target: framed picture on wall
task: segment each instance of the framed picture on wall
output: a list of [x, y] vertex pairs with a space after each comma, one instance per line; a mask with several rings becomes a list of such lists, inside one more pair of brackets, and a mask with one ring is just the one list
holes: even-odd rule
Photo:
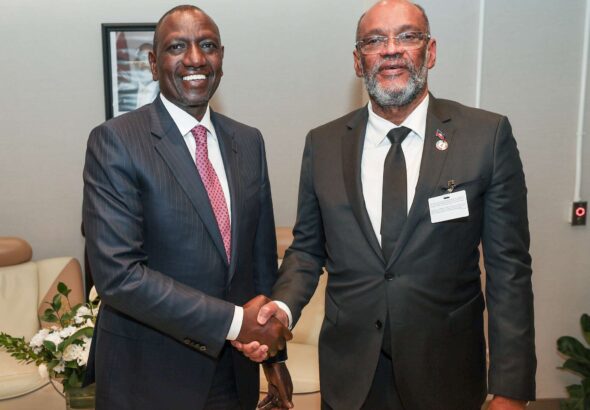
[[158, 83], [153, 81], [148, 61], [148, 53], [152, 50], [155, 27], [155, 23], [132, 23], [126, 24], [104, 23], [102, 27], [103, 56], [106, 118], [109, 119], [133, 110], [153, 101], [159, 92]]

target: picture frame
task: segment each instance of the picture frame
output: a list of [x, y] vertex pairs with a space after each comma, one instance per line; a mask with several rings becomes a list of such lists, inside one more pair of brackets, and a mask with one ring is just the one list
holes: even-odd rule
[[152, 79], [147, 56], [153, 45], [153, 35], [156, 27], [156, 23], [103, 23], [101, 27], [102, 35], [105, 101], [105, 112], [107, 120], [135, 109], [152, 101], [159, 93], [158, 83]]

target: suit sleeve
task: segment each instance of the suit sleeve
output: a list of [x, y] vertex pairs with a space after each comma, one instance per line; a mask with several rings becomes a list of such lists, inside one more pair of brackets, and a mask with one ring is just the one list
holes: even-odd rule
[[225, 301], [211, 297], [147, 266], [148, 257], [143, 248], [143, 229], [150, 221], [145, 221], [142, 206], [142, 193], [140, 179], [134, 169], [133, 160], [121, 138], [104, 123], [92, 131], [88, 142], [84, 172], [83, 222], [86, 234], [86, 244], [96, 286], [105, 305], [113, 308], [210, 356], [217, 356], [222, 348], [234, 314], [234, 305]]
[[293, 326], [297, 323], [303, 308], [310, 300], [316, 288], [326, 259], [325, 250], [325, 239], [320, 205], [314, 189], [313, 178], [313, 137], [311, 131], [306, 139], [301, 168], [297, 213], [297, 217], [293, 232], [294, 240], [292, 244], [287, 250], [279, 271], [279, 278], [273, 289], [273, 299], [282, 301], [287, 304], [293, 316]]
[[276, 235], [270, 184], [268, 173], [264, 143], [262, 136], [258, 131], [260, 146], [261, 169], [260, 192], [260, 209], [255, 239], [253, 260], [254, 266], [254, 277], [256, 292], [270, 297], [272, 288], [277, 278], [277, 254]]
[[529, 234], [527, 212], [526, 188], [522, 165], [509, 122], [504, 116], [500, 121], [495, 137], [493, 159], [493, 167], [490, 185], [485, 195], [482, 240], [486, 273], [486, 300], [489, 316], [488, 327], [490, 363], [489, 372], [489, 393], [522, 400], [535, 400], [535, 383], [536, 361], [534, 341], [533, 297], [531, 279], [531, 259], [529, 253]]

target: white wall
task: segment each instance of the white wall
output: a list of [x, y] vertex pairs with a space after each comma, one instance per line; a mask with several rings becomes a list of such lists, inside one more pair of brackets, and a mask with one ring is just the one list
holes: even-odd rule
[[[166, 0], [123, 1], [60, 0], [50, 1], [4, 0], [0, 6], [0, 125], [0, 235], [22, 236], [31, 242], [36, 258], [63, 255], [83, 256], [83, 241], [79, 233], [81, 219], [82, 171], [86, 138], [90, 129], [104, 120], [104, 104], [100, 24], [106, 22], [155, 22], [163, 12], [178, 3]], [[539, 367], [538, 394], [540, 398], [564, 396], [563, 386], [577, 379], [556, 369], [562, 362], [555, 349], [555, 341], [561, 334], [579, 335], [578, 317], [589, 310], [590, 273], [589, 228], [571, 228], [566, 221], [574, 189], [575, 134], [582, 47], [584, 0], [527, 0], [488, 0], [486, 6], [482, 107], [509, 115], [525, 165], [529, 194]], [[369, 0], [233, 0], [204, 0], [198, 3], [218, 22], [226, 49], [223, 81], [213, 104], [221, 111], [237, 119], [261, 128], [266, 138], [277, 225], [291, 225], [294, 221], [300, 158], [305, 134], [310, 128], [342, 115], [363, 102], [362, 85], [354, 76], [351, 56], [356, 21]], [[475, 89], [479, 1], [471, 0], [422, 0], [431, 20], [432, 32], [438, 39], [438, 64], [431, 73], [431, 89], [437, 96], [456, 99], [472, 106], [475, 102]], [[581, 196], [589, 197], [590, 170], [586, 166]], [[590, 142], [586, 136], [585, 163], [590, 157]]]

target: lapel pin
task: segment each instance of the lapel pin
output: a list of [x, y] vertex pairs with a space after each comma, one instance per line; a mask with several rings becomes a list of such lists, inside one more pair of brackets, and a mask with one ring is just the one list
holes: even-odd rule
[[440, 139], [436, 142], [436, 148], [441, 151], [443, 151], [447, 149], [449, 145], [446, 139], [446, 138], [440, 129], [437, 129], [435, 133], [436, 137]]

